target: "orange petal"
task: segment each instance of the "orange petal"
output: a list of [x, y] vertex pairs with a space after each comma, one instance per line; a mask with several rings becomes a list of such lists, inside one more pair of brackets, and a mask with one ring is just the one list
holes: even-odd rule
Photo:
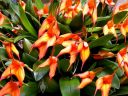
[[45, 67], [50, 65], [50, 59], [48, 58], [47, 60], [38, 66], [39, 67]]
[[2, 25], [5, 19], [4, 15], [0, 12], [0, 27]]
[[57, 57], [64, 54], [69, 53], [70, 53], [72, 47], [70, 46], [67, 47], [61, 50], [57, 56]]
[[58, 65], [57, 62], [57, 58], [56, 57], [52, 58], [54, 59], [54, 61], [51, 65], [50, 63], [50, 69], [49, 76], [51, 80], [54, 76]]
[[95, 96], [97, 92], [97, 90], [101, 89], [103, 85], [104, 81], [103, 83], [103, 78], [102, 77], [100, 78], [96, 81], [96, 89], [94, 95]]
[[11, 75], [15, 75], [21, 84], [22, 84], [23, 81], [25, 77], [25, 73], [23, 67], [24, 67], [24, 63], [14, 59], [13, 58], [12, 62], [2, 74], [2, 75], [0, 80], [4, 79], [9, 76]]
[[75, 61], [77, 56], [77, 53], [75, 52], [71, 52], [70, 55], [70, 64], [67, 70], [67, 72]]
[[38, 47], [42, 44], [41, 43], [47, 42], [50, 38], [48, 34], [46, 33], [44, 34], [39, 38], [38, 39], [37, 41], [34, 41], [36, 42], [32, 45], [33, 49], [34, 47]]
[[109, 92], [111, 87], [111, 84], [103, 84], [102, 89], [101, 87], [102, 96], [109, 96]]
[[47, 44], [48, 43], [42, 43], [41, 46], [38, 47], [39, 53], [39, 60], [44, 57], [47, 51], [47, 47], [48, 49]]
[[18, 82], [13, 82], [11, 81], [7, 83], [0, 91], [0, 96], [8, 95], [15, 96], [20, 96], [20, 91]]
[[124, 70], [127, 77], [128, 77], [128, 68], [127, 64], [124, 64]]
[[88, 58], [90, 54], [90, 50], [87, 43], [85, 42], [84, 41], [83, 48], [80, 53], [80, 57], [82, 61], [82, 65], [81, 70], [83, 67], [85, 62]]
[[89, 78], [85, 78], [84, 80], [83, 78], [79, 86], [78, 85], [78, 89], [81, 89], [85, 87], [93, 81]]
[[19, 53], [14, 44], [12, 43], [11, 42], [11, 47], [12, 51], [16, 54], [19, 59], [20, 59]]
[[114, 0], [105, 0], [105, 3], [111, 6], [115, 5], [116, 4], [112, 1]]

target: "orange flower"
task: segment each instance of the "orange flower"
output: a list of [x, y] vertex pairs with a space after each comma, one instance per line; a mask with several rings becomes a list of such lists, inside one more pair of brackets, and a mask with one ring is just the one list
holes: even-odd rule
[[85, 72], [80, 74], [76, 74], [73, 76], [77, 76], [81, 78], [82, 80], [79, 86], [77, 87], [80, 89], [81, 89], [85, 87], [89, 84], [91, 83], [95, 76], [95, 72], [91, 71], [87, 71]]
[[128, 11], [128, 1], [118, 6], [116, 6], [113, 12], [113, 14], [115, 14], [122, 11]]
[[33, 6], [35, 12], [38, 16], [40, 18], [44, 15], [48, 15], [49, 9], [49, 5], [47, 4], [45, 4], [43, 8], [39, 10], [38, 10], [36, 6]]
[[128, 19], [127, 19], [121, 24], [120, 29], [120, 30], [125, 39], [125, 43], [126, 41], [126, 35], [128, 31]]
[[115, 56], [114, 53], [108, 51], [102, 50], [97, 53], [99, 54], [93, 54], [93, 58], [97, 60], [103, 59], [106, 58], [111, 58]]
[[74, 0], [74, 2], [71, 0], [62, 0], [61, 2], [59, 11], [63, 14], [65, 18], [72, 18], [78, 14], [78, 11], [79, 13], [81, 9], [81, 5], [80, 0]]
[[105, 3], [111, 6], [115, 5], [116, 4], [112, 1], [114, 0], [100, 0], [100, 1], [103, 5]]
[[39, 67], [43, 67], [50, 66], [50, 69], [49, 76], [51, 80], [54, 76], [58, 65], [57, 62], [58, 61], [57, 57], [51, 56], [46, 60], [46, 61], [38, 66]]
[[113, 34], [116, 38], [118, 41], [118, 36], [117, 36], [115, 28], [115, 24], [114, 24], [113, 20], [109, 20], [111, 21], [108, 21], [106, 25], [103, 27], [103, 31], [104, 35], [111, 34]]
[[0, 91], [0, 96], [10, 95], [13, 96], [20, 96], [20, 91], [19, 84], [20, 83], [11, 81], [7, 83]]
[[127, 77], [128, 77], [128, 58], [127, 60], [128, 56], [128, 53], [127, 55], [128, 49], [126, 46], [125, 48], [121, 49], [117, 54], [117, 61], [120, 68], [124, 70]]
[[81, 43], [71, 40], [73, 41], [70, 40], [68, 41], [64, 41], [62, 44], [65, 48], [61, 50], [59, 54], [58, 55], [58, 56], [69, 53], [70, 55], [70, 64], [67, 70], [69, 70], [69, 69], [71, 66], [75, 61], [78, 54], [79, 52], [80, 54], [80, 56], [82, 61], [82, 65], [81, 70], [83, 66], [88, 57], [89, 57], [90, 53], [90, 52], [87, 42], [81, 42]]
[[[34, 41], [36, 42], [32, 45], [32, 49], [33, 48], [37, 47], [39, 50], [39, 60], [44, 57], [46, 52], [48, 48], [48, 47], [53, 46], [55, 45], [57, 37], [58, 39], [60, 32], [60, 31], [58, 27], [58, 25], [57, 21], [55, 21], [55, 17], [52, 16], [51, 18], [49, 17], [44, 21], [40, 29], [39, 30], [39, 37], [37, 41]], [[51, 20], [53, 20], [54, 18], [54, 21]]]
[[11, 75], [15, 75], [19, 81], [20, 83], [21, 84], [22, 84], [25, 77], [24, 67], [23, 69], [24, 65], [25, 67], [24, 63], [19, 61], [15, 59], [12, 59], [12, 62], [2, 74], [1, 78], [0, 79], [1, 80], [5, 79], [6, 78]]
[[[56, 20], [54, 16], [50, 15], [43, 21], [43, 23], [42, 23], [41, 28], [39, 29], [39, 32], [38, 32], [38, 37], [42, 36], [45, 32], [47, 32], [47, 31], [50, 28], [50, 25], [54, 26], [52, 24], [54, 23], [55, 24], [58, 22]], [[55, 25], [56, 27], [59, 27]], [[56, 28], [59, 29], [59, 28]], [[56, 22], [56, 23], [55, 22]]]
[[88, 1], [84, 6], [83, 11], [83, 15], [89, 14], [90, 15], [91, 15], [93, 23], [94, 25], [96, 23], [97, 17], [97, 12], [96, 1], [94, 0], [88, 0]]
[[80, 57], [82, 61], [82, 64], [81, 71], [83, 67], [85, 62], [88, 58], [90, 54], [90, 50], [88, 45], [87, 42], [82, 42], [81, 45], [82, 43], [82, 47], [80, 51]]
[[16, 54], [19, 59], [20, 59], [19, 53], [17, 49], [13, 43], [9, 42], [1, 41], [4, 45], [10, 59], [11, 58], [12, 60], [13, 56], [13, 52]]
[[26, 3], [24, 1], [20, 0], [19, 3], [25, 12]]
[[4, 23], [5, 17], [0, 11], [0, 26]]
[[98, 80], [96, 82], [96, 90], [94, 95], [96, 95], [97, 90], [101, 90], [102, 94], [102, 96], [109, 96], [109, 91], [111, 87], [114, 74], [110, 75], [108, 75], [98, 78]]

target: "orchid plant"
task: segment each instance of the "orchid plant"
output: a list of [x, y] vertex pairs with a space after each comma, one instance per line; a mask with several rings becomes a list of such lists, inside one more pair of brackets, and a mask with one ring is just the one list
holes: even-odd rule
[[128, 1], [124, 2], [118, 3], [118, 0], [112, 1], [114, 0], [47, 0], [0, 0], [0, 96], [4, 96], [8, 95], [13, 96], [50, 96], [54, 94], [56, 96], [109, 96], [128, 95], [128, 90], [127, 88], [128, 84], [127, 80], [128, 76], [128, 48], [127, 44], [128, 20]]

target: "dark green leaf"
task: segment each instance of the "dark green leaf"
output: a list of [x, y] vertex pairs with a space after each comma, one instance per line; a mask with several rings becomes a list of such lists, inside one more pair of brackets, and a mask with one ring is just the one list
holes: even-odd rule
[[15, 38], [14, 39], [14, 43], [19, 42], [17, 41], [21, 40], [26, 37], [30, 37], [26, 35], [20, 35]]
[[102, 27], [93, 27], [91, 28], [87, 28], [87, 32], [95, 32], [103, 30], [102, 29]]
[[78, 79], [76, 78], [68, 79], [70, 78], [61, 78], [59, 81], [61, 93], [62, 93], [62, 96], [80, 96], [80, 90], [77, 89], [77, 88], [80, 83]]
[[57, 82], [55, 82], [57, 81], [52, 78], [51, 80], [49, 77], [45, 77], [43, 82], [41, 83], [45, 83], [46, 87], [46, 90], [45, 91], [49, 93], [53, 93], [59, 91], [59, 86]]
[[58, 23], [60, 31], [62, 34], [71, 33], [71, 31], [69, 27], [69, 26], [64, 25], [60, 23]]
[[23, 53], [22, 57], [22, 61], [26, 64], [32, 68], [33, 65], [36, 61], [38, 59], [26, 53]]
[[39, 64], [44, 63], [41, 61], [39, 61], [35, 63], [33, 67], [34, 71], [34, 77], [36, 81], [38, 81], [44, 77], [48, 72], [49, 71], [49, 67], [45, 67], [41, 68], [38, 67]]
[[116, 24], [123, 21], [127, 16], [128, 11], [123, 11], [121, 12], [120, 12], [115, 15], [114, 16], [114, 23]]
[[75, 16], [71, 22], [69, 26], [70, 26], [70, 27], [73, 31], [80, 30], [82, 28], [83, 24], [83, 18], [82, 20], [83, 17], [82, 12], [79, 12], [78, 15]]
[[115, 75], [112, 82], [112, 87], [118, 89], [120, 88], [120, 81], [117, 75], [115, 73]]
[[0, 47], [0, 60], [4, 60], [8, 58], [8, 56], [5, 49], [6, 48]]
[[38, 92], [38, 87], [37, 83], [33, 82], [30, 82], [26, 84], [21, 87], [21, 96], [37, 96]]
[[34, 36], [37, 37], [37, 32], [36, 31], [31, 24], [26, 16], [25, 12], [24, 11], [20, 5], [19, 7], [20, 15], [20, 19], [22, 23], [29, 33]]
[[[99, 47], [97, 46], [102, 46], [106, 45], [107, 42], [113, 38], [113, 35], [111, 34], [107, 35], [106, 35], [99, 38], [94, 41], [93, 40], [90, 44], [90, 48]], [[101, 43], [101, 41], [102, 41], [102, 42]]]

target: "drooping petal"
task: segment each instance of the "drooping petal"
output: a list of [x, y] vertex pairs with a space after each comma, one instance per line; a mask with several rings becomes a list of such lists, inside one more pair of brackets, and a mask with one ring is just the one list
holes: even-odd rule
[[80, 57], [82, 61], [82, 65], [81, 70], [83, 67], [85, 62], [88, 58], [90, 54], [90, 50], [88, 45], [87, 42], [84, 42], [83, 45], [83, 47], [80, 53]]
[[0, 96], [8, 95], [15, 96], [20, 96], [20, 90], [18, 82], [15, 82], [11, 81], [7, 83], [0, 91]]
[[39, 67], [44, 67], [49, 66], [50, 62], [50, 61], [49, 57], [47, 60], [38, 66]]
[[9, 76], [11, 75], [15, 75], [21, 84], [22, 84], [25, 77], [24, 67], [23, 69], [24, 65], [24, 63], [14, 59], [12, 59], [12, 62], [2, 74], [2, 75], [0, 80], [4, 79]]
[[12, 51], [16, 54], [19, 59], [20, 59], [19, 52], [13, 43], [11, 43], [11, 47]]
[[58, 65], [57, 62], [57, 58], [54, 58], [55, 61], [51, 64], [50, 65], [50, 69], [49, 76], [51, 80], [55, 75], [56, 70]]
[[109, 96], [109, 92], [111, 87], [111, 84], [104, 84], [101, 89], [102, 95], [103, 96]]
[[85, 78], [84, 80], [83, 78], [79, 86], [78, 85], [78, 89], [81, 89], [85, 87], [93, 81], [89, 78]]
[[39, 53], [39, 60], [44, 57], [47, 51], [47, 47], [48, 49], [47, 44], [48, 43], [42, 43], [41, 46], [38, 47]]
[[0, 11], [0, 27], [2, 25], [5, 19], [5, 17]]
[[114, 0], [105, 0], [105, 3], [111, 6], [115, 5], [116, 4], [112, 1]]

